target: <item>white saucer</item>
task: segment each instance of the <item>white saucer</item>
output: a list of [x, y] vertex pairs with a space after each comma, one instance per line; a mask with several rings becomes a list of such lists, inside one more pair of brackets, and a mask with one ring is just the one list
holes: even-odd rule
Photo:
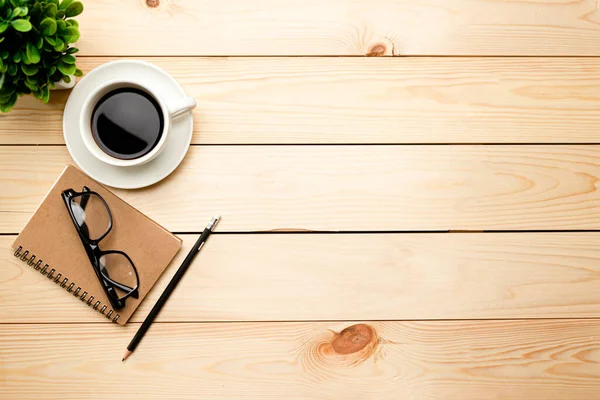
[[171, 124], [171, 129], [165, 149], [154, 159], [143, 165], [127, 167], [119, 167], [107, 164], [94, 157], [89, 151], [82, 140], [79, 130], [79, 121], [84, 100], [100, 83], [110, 80], [119, 79], [131, 79], [154, 88], [166, 102], [175, 101], [186, 96], [182, 88], [169, 74], [152, 64], [143, 61], [133, 60], [119, 60], [102, 65], [85, 75], [74, 88], [66, 104], [63, 117], [63, 128], [66, 145], [73, 159], [80, 169], [99, 182], [112, 187], [130, 189], [146, 187], [163, 179], [173, 172], [181, 162], [186, 154], [191, 142], [193, 127], [193, 118], [191, 113], [173, 120]]

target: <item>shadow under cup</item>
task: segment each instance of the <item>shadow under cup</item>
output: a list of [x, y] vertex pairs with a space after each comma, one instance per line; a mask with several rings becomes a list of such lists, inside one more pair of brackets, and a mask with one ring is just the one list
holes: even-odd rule
[[134, 160], [144, 156], [152, 151], [159, 143], [164, 133], [165, 123], [165, 112], [156, 98], [147, 91], [136, 85], [108, 88], [96, 102], [89, 117], [90, 128], [93, 139], [100, 150], [110, 156], [120, 160]]

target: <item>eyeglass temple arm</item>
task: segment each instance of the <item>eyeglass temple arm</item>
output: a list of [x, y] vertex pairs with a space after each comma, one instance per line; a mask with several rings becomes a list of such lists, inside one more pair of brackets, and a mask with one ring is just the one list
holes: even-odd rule
[[[89, 199], [90, 196], [86, 195], [82, 195], [81, 198], [80, 207], [85, 210], [85, 208]], [[90, 192], [90, 189], [86, 186], [84, 186], [82, 191], [83, 193]]]
[[[80, 207], [85, 211], [85, 209], [90, 197], [89, 195], [81, 195]], [[89, 231], [85, 222], [82, 222], [80, 226], [81, 231], [86, 235], [89, 236]], [[85, 193], [90, 191], [90, 189], [86, 186], [84, 186], [82, 192]]]

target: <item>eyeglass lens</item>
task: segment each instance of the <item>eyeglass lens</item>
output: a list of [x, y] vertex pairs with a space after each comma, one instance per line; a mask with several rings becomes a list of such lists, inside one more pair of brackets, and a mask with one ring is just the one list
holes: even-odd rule
[[110, 226], [110, 219], [108, 210], [99, 197], [93, 194], [82, 194], [72, 197], [70, 200], [71, 209], [76, 222], [79, 227], [82, 234], [91, 240], [96, 240], [102, 237], [108, 230]]
[[100, 264], [101, 272], [104, 276], [121, 285], [116, 285], [116, 289], [120, 290], [123, 294], [127, 294], [135, 288], [137, 284], [137, 279], [134, 270], [134, 268], [128, 258], [121, 254], [117, 253], [108, 253], [101, 256], [99, 260]]

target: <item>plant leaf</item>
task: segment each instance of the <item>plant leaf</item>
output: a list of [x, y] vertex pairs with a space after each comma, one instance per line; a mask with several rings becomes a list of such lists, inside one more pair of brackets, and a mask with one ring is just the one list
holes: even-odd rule
[[0, 22], [0, 33], [3, 33], [8, 27], [8, 23], [6, 22]]
[[37, 49], [41, 49], [43, 45], [44, 41], [43, 43], [43, 39], [40, 35], [37, 40], [37, 44], [36, 42], [35, 46]]
[[61, 33], [65, 30], [67, 26], [65, 21], [63, 20], [58, 20], [56, 21], [57, 25], [57, 30], [60, 34]]
[[66, 21], [66, 22], [68, 26], [72, 26], [79, 27], [79, 25], [77, 21], [77, 20], [74, 19], [70, 19]]
[[[0, 90], [0, 103], [7, 101], [10, 96], [14, 91], [14, 89], [12, 86], [8, 85], [4, 86]], [[5, 83], [10, 83], [7, 79]]]
[[35, 76], [26, 76], [25, 78], [25, 82], [27, 82], [33, 85], [38, 85], [39, 81], [38, 80]]
[[76, 1], [67, 6], [65, 10], [65, 15], [67, 18], [74, 17], [82, 13], [84, 8], [82, 3], [78, 1]]
[[79, 49], [75, 47], [71, 47], [65, 52], [68, 54], [73, 54], [78, 52], [79, 50]]
[[29, 65], [21, 64], [21, 69], [26, 76], [32, 76], [36, 74], [39, 70], [39, 68], [35, 66], [31, 65]]
[[62, 51], [63, 45], [64, 47], [64, 43], [61, 39], [57, 38], [55, 42], [56, 42], [54, 48], [57, 51]]
[[0, 75], [0, 89], [2, 88], [5, 80], [5, 74], [1, 74], [3, 75]]
[[36, 84], [30, 83], [29, 81], [25, 80], [24, 83], [26, 87], [35, 92], [38, 88]]
[[5, 72], [7, 71], [8, 67], [6, 64], [5, 65], [2, 59], [0, 59], [0, 72], [4, 73]]
[[58, 8], [56, 4], [50, 3], [44, 7], [44, 11], [43, 12], [46, 16], [53, 17], [56, 15]]
[[21, 53], [20, 51], [16, 51], [13, 56], [13, 61], [16, 63], [20, 63], [21, 61]]
[[75, 0], [62, 0], [59, 5], [59, 10], [64, 10]]
[[32, 29], [32, 25], [28, 20], [22, 19], [12, 20], [11, 24], [15, 30], [19, 31], [20, 32], [27, 32], [31, 30]]
[[71, 79], [69, 75], [64, 75], [62, 78], [63, 81], [68, 84], [69, 83], [71, 82]]
[[0, 106], [0, 111], [6, 113], [10, 111], [14, 106], [16, 104], [17, 98], [17, 94], [15, 93], [13, 93], [7, 102]]
[[55, 34], [57, 30], [57, 25], [56, 21], [52, 18], [49, 18], [49, 17], [42, 20], [39, 27], [44, 36], [50, 36]]
[[75, 73], [73, 74], [75, 77], [79, 77], [83, 76], [83, 72], [79, 69], [76, 69]]
[[11, 86], [7, 86], [0, 89], [0, 97], [9, 97], [13, 92], [14, 94], [14, 88], [10, 87]]
[[43, 38], [46, 40], [47, 44], [48, 43], [54, 47], [56, 44], [56, 42], [54, 38], [46, 36], [46, 37]]
[[10, 64], [7, 71], [8, 75], [13, 76], [14, 76], [17, 74], [18, 70], [17, 64]]
[[27, 43], [26, 47], [26, 51], [27, 57], [29, 60], [31, 64], [36, 64], [40, 62], [41, 58], [39, 51], [32, 43]]
[[61, 20], [63, 19], [65, 15], [65, 11], [63, 10], [58, 10], [55, 16], [55, 17], [57, 20]]
[[57, 66], [58, 70], [64, 75], [71, 75], [75, 73], [76, 71], [76, 66], [73, 64], [67, 64], [61, 61], [57, 64]]
[[0, 7], [3, 7], [5, 3], [5, 0], [0, 0]]
[[36, 2], [29, 14], [29, 15], [37, 21], [38, 21], [41, 19], [43, 12], [42, 5], [40, 2]]
[[48, 74], [49, 76], [53, 75], [56, 71], [57, 70], [56, 66], [53, 65], [48, 68]]
[[62, 61], [67, 64], [75, 64], [76, 60], [74, 56], [66, 54], [61, 57], [61, 61]]
[[75, 27], [69, 27], [67, 28], [66, 28], [63, 35], [63, 39], [68, 43], [76, 43], [80, 36], [79, 30]]
[[13, 10], [12, 14], [12, 18], [14, 18], [23, 15], [23, 16], [27, 15], [28, 11], [28, 8], [26, 7], [15, 7]]
[[47, 84], [42, 90], [43, 90], [43, 100], [42, 100], [44, 104], [48, 103], [50, 96], [50, 94], [49, 89]]
[[31, 64], [29, 60], [26, 52], [25, 51], [21, 51], [22, 63], [27, 64]]
[[9, 55], [10, 55], [8, 51], [4, 51], [0, 52], [0, 58], [4, 59], [8, 59]]

